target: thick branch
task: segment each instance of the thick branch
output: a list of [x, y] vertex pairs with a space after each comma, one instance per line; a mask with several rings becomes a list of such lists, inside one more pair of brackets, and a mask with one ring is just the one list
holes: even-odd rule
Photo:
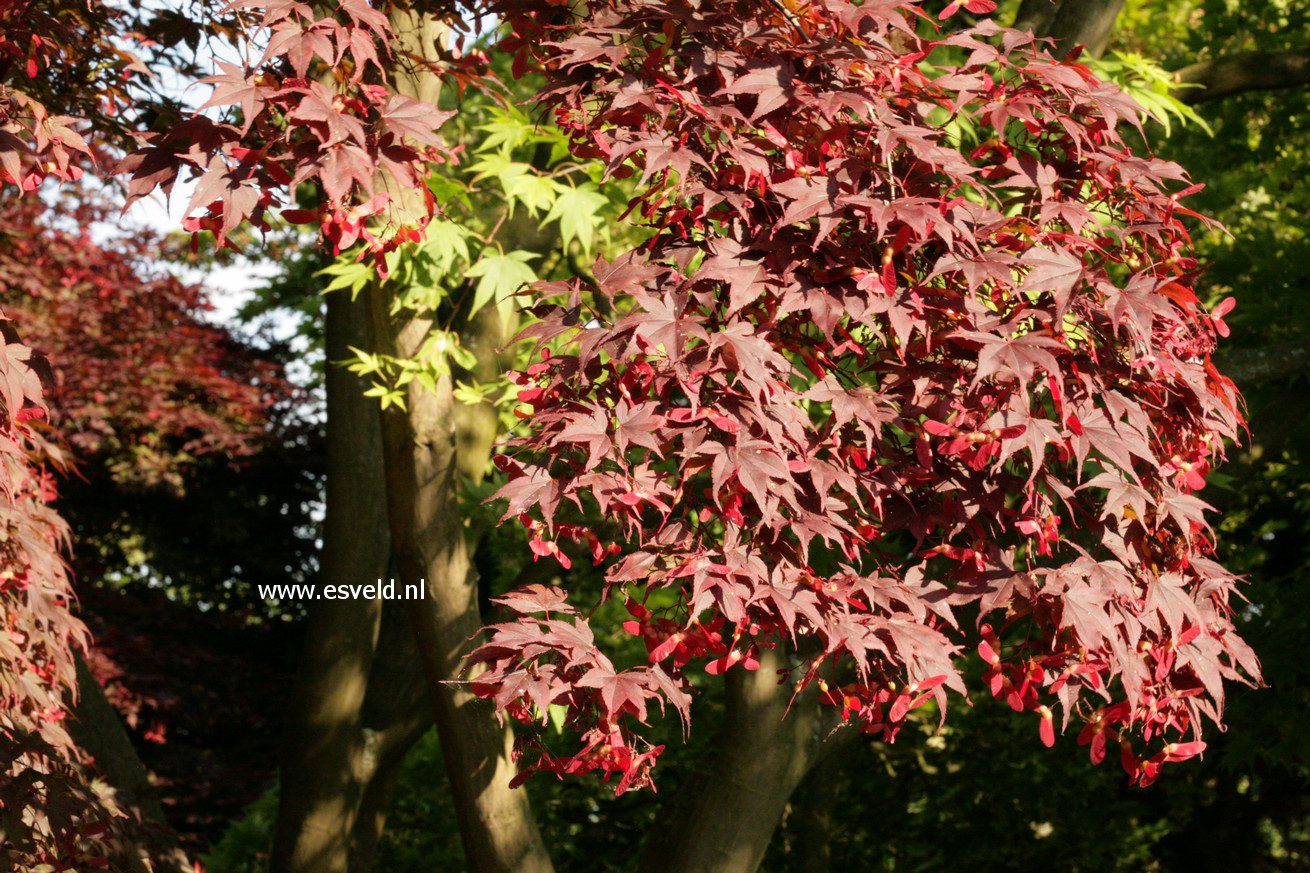
[[1112, 33], [1118, 17], [1124, 6], [1126, 0], [1024, 0], [1015, 19], [1015, 27], [1031, 31], [1040, 37], [1047, 37], [1054, 41], [1053, 54], [1062, 58], [1079, 45], [1085, 45], [1091, 55], [1098, 56], [1103, 53]]
[[856, 733], [850, 729], [839, 729], [823, 717], [813, 693], [801, 696], [789, 709], [790, 689], [778, 684], [776, 675], [783, 662], [776, 653], [768, 652], [761, 656], [758, 672], [732, 671], [726, 676], [726, 707], [724, 727], [679, 793], [664, 809], [647, 839], [638, 868], [641, 872], [692, 871], [699, 873], [750, 873], [758, 868], [791, 795], [810, 769]]
[[1310, 339], [1303, 339], [1294, 342], [1262, 348], [1228, 350], [1217, 357], [1216, 365], [1223, 374], [1233, 379], [1239, 387], [1245, 389], [1267, 382], [1310, 373]]
[[1310, 84], [1310, 46], [1296, 50], [1276, 53], [1251, 52], [1209, 60], [1190, 65], [1177, 71], [1174, 76], [1179, 84], [1173, 95], [1181, 101], [1192, 105], [1241, 93], [1297, 87]]

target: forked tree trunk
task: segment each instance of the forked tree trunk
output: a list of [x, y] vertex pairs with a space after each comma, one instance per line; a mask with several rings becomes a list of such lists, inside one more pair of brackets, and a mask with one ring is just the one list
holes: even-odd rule
[[[411, 618], [433, 706], [469, 869], [475, 873], [544, 873], [553, 869], [525, 793], [508, 787], [515, 771], [509, 756], [512, 734], [498, 723], [492, 707], [458, 684], [462, 662], [483, 626], [458, 497], [460, 460], [457, 448], [457, 412], [451, 376], [440, 377], [434, 390], [426, 390], [416, 380], [406, 387], [404, 411], [393, 406], [381, 414], [391, 536], [400, 584], [425, 584], [427, 600], [411, 606]], [[439, 78], [403, 60], [406, 56], [431, 57], [447, 32], [444, 23], [416, 12], [399, 11], [393, 14], [398, 62], [392, 74], [397, 91], [434, 103], [441, 88]], [[411, 359], [434, 327], [430, 313], [392, 312], [394, 299], [385, 287], [370, 292], [370, 338], [373, 351]], [[479, 462], [465, 453], [464, 464], [477, 469], [487, 461], [485, 453]]]
[[[310, 604], [308, 625], [296, 682], [289, 705], [282, 753], [280, 796], [271, 867], [274, 873], [348, 873], [353, 824], [362, 793], [360, 768], [365, 754], [360, 720], [373, 663], [381, 616], [380, 602], [371, 600], [315, 600]], [[319, 585], [366, 585], [386, 575], [390, 550], [381, 455], [381, 437], [374, 401], [363, 396], [365, 386], [357, 376], [334, 364], [349, 357], [349, 346], [362, 347], [367, 343], [367, 311], [365, 303], [334, 293], [327, 300], [327, 493]]]
[[776, 670], [782, 665], [776, 653], [765, 653], [758, 671], [731, 670], [726, 677], [726, 712], [722, 730], [671, 803], [665, 806], [646, 841], [640, 864], [641, 873], [669, 873], [674, 870], [701, 873], [751, 873], [759, 867], [790, 797], [810, 769], [847, 734], [830, 735], [830, 728], [819, 717], [817, 705], [809, 694], [797, 700], [786, 717], [790, 688], [777, 685]]
[[[381, 628], [361, 719], [361, 760], [355, 771], [360, 784], [350, 851], [350, 873], [370, 873], [377, 845], [385, 828], [388, 806], [408, 752], [435, 722], [408, 608], [402, 602], [384, 603]], [[457, 404], [456, 415], [457, 460], [460, 474], [475, 482], [481, 480], [497, 430], [496, 411], [488, 403], [479, 407]], [[492, 380], [499, 372], [500, 325], [495, 313], [489, 310], [467, 322], [460, 341], [478, 357], [477, 380]], [[476, 532], [465, 532], [469, 550], [476, 548]], [[476, 584], [476, 570], [471, 570], [470, 584]]]
[[[455, 412], [451, 377], [444, 376], [431, 391], [412, 381], [405, 393], [406, 410], [392, 407], [381, 414], [391, 536], [401, 586], [424, 583], [428, 599], [411, 607], [411, 615], [452, 788], [469, 869], [479, 873], [535, 873], [552, 869], [525, 793], [508, 788], [515, 771], [509, 757], [511, 734], [498, 724], [491, 705], [476, 698], [458, 681], [462, 662], [483, 625], [458, 503]], [[371, 347], [377, 352], [406, 358], [413, 357], [434, 326], [431, 319], [405, 312], [392, 316], [390, 296], [376, 290], [371, 295]]]
[[[348, 858], [349, 873], [368, 873], [386, 821], [386, 811], [407, 752], [434, 722], [434, 706], [426, 690], [433, 675], [415, 638], [415, 626], [436, 621], [432, 616], [411, 618], [412, 609], [398, 603], [383, 607], [381, 630], [376, 635], [366, 693], [352, 721], [341, 714], [335, 739], [320, 738], [313, 767], [304, 755], [291, 754], [289, 761], [320, 774], [318, 782], [311, 778], [286, 781], [285, 786], [299, 789], [298, 794], [282, 800], [290, 819], [279, 830], [283, 844], [299, 841], [326, 848], [334, 871]], [[429, 55], [446, 28], [436, 20], [399, 11], [393, 18], [398, 49], [393, 77], [398, 91], [435, 103], [441, 82], [412, 60]], [[473, 407], [448, 402], [455, 422], [455, 457], [459, 474], [475, 481], [481, 480], [497, 430], [497, 414], [490, 404]], [[478, 358], [476, 380], [493, 380], [500, 371], [499, 349], [503, 335], [497, 314], [491, 308], [463, 322], [460, 342]], [[315, 802], [335, 807], [329, 822], [314, 826], [318, 836], [301, 835], [309, 825], [306, 803], [296, 798], [304, 793], [323, 795]], [[320, 638], [343, 631], [323, 620], [310, 629], [309, 646], [334, 645]], [[349, 400], [364, 404], [369, 419], [377, 430], [376, 402], [362, 397], [363, 385], [355, 383]], [[321, 677], [308, 682], [323, 684], [322, 672], [344, 653], [337, 643], [336, 654], [305, 665]], [[376, 459], [381, 480], [382, 448], [380, 437], [375, 447], [359, 447], [359, 451]], [[517, 793], [508, 807], [524, 818], [530, 811]], [[459, 522], [453, 490], [444, 487], [444, 501]], [[355, 676], [368, 647], [351, 648]], [[372, 347], [364, 324], [364, 335], [352, 335], [350, 346]], [[476, 578], [470, 571], [457, 587], [461, 590], [476, 590]], [[452, 768], [484, 769], [484, 764], [451, 761]], [[371, 610], [367, 616], [354, 612], [353, 619], [371, 624], [375, 618]], [[475, 598], [471, 629], [482, 625]], [[275, 873], [319, 868], [302, 866], [274, 868]], [[389, 526], [384, 499], [379, 503], [383, 528]], [[341, 704], [360, 704], [358, 689], [352, 688], [349, 700]], [[343, 529], [347, 545], [358, 536], [358, 530]], [[454, 573], [466, 559], [458, 558], [449, 570]], [[499, 821], [507, 816], [503, 810], [492, 816]], [[513, 857], [516, 851], [489, 853]], [[498, 740], [495, 755], [505, 756]], [[531, 222], [530, 230], [540, 237], [540, 230]], [[336, 358], [348, 357], [344, 345]], [[535, 825], [523, 831], [535, 836]]]

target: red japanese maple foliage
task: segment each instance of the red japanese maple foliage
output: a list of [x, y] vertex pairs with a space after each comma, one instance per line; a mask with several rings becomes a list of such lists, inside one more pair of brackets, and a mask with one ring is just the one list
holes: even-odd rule
[[78, 838], [90, 834], [86, 812], [95, 805], [72, 763], [79, 759], [64, 726], [69, 688], [75, 687], [73, 647], [85, 645], [85, 627], [67, 611], [72, 591], [60, 551], [67, 534], [64, 523], [49, 504], [53, 496], [52, 464], [61, 462], [60, 450], [32, 425], [47, 416], [40, 372], [48, 369], [7, 320], [0, 321], [0, 494], [0, 728], [0, 808], [7, 818], [6, 839], [15, 841], [4, 857], [9, 863], [50, 864], [61, 870], [85, 860], [86, 846]]
[[89, 778], [88, 757], [75, 745], [65, 726], [77, 694], [75, 651], [87, 650], [88, 630], [70, 610], [74, 595], [64, 556], [69, 529], [54, 508], [57, 475], [67, 464], [66, 451], [48, 424], [52, 414], [44, 388], [53, 382], [47, 360], [23, 341], [13, 322], [0, 315], [0, 708], [0, 813], [6, 819], [0, 857], [8, 870], [142, 869], [143, 858], [159, 863], [179, 860], [158, 832], [142, 824], [135, 811], [118, 805], [112, 789]]
[[209, 305], [201, 288], [159, 268], [163, 242], [148, 231], [100, 233], [116, 212], [79, 192], [66, 197], [28, 198], [0, 203], [0, 305], [25, 336], [38, 336], [54, 377], [49, 398], [57, 428], [83, 464], [95, 458], [122, 485], [179, 489], [188, 463], [207, 454], [233, 458], [251, 455], [268, 437], [268, 413], [273, 404], [289, 402], [294, 392], [275, 363], [262, 358], [223, 329], [201, 320]]
[[[187, 208], [186, 229], [212, 231], [221, 245], [244, 221], [266, 230], [268, 210], [291, 203], [298, 184], [313, 182], [323, 195], [317, 210], [287, 209], [282, 216], [293, 223], [317, 223], [337, 253], [363, 239], [385, 273], [384, 253], [414, 239], [436, 206], [425, 184], [427, 164], [448, 158], [435, 131], [452, 113], [390, 89], [385, 76], [393, 31], [386, 14], [365, 0], [342, 0], [331, 9], [292, 0], [232, 0], [223, 11], [249, 20], [241, 48], [249, 55], [241, 65], [220, 61], [222, 72], [201, 81], [215, 89], [203, 108], [236, 106], [238, 114], [229, 121], [217, 121], [199, 112], [123, 160], [118, 172], [130, 174], [129, 203], [159, 188], [168, 193], [185, 167], [199, 178]], [[421, 194], [423, 213], [391, 216], [391, 208], [409, 191]]]
[[[131, 152], [113, 171], [128, 177], [129, 203], [160, 188], [169, 193], [183, 171], [199, 178], [187, 208], [186, 229], [213, 231], [221, 245], [246, 221], [266, 230], [269, 209], [287, 204], [300, 182], [315, 182], [324, 196], [315, 211], [287, 210], [286, 219], [298, 223], [320, 222], [325, 236], [339, 251], [364, 238], [382, 266], [381, 254], [416, 236], [417, 228], [400, 222], [373, 222], [381, 240], [365, 227], [365, 219], [385, 212], [398, 195], [426, 191], [424, 166], [446, 158], [434, 131], [451, 114], [390, 89], [383, 64], [391, 58], [392, 29], [386, 13], [407, 4], [344, 0], [329, 7], [288, 0], [236, 0], [195, 4], [196, 22], [182, 21], [185, 31], [234, 44], [243, 54], [242, 63], [220, 62], [220, 72], [199, 82], [213, 89], [202, 110], [236, 107], [227, 119], [196, 113], [157, 133], [137, 126], [161, 106], [144, 89], [130, 87], [133, 77], [146, 78], [150, 71], [125, 45], [157, 46], [147, 35], [131, 28], [151, 25], [99, 0], [62, 0], [44, 5], [18, 0], [0, 5], [0, 179], [32, 191], [48, 176], [75, 181], [92, 164], [126, 145]], [[409, 208], [402, 220], [422, 224], [426, 217]], [[130, 150], [134, 138], [144, 146]]]
[[80, 179], [97, 145], [126, 136], [126, 127], [118, 111], [131, 100], [129, 92], [132, 76], [146, 72], [139, 59], [123, 46], [121, 13], [96, 0], [10, 0], [0, 4], [0, 182], [12, 183], [29, 192], [50, 176], [65, 181]]
[[[590, 625], [560, 590], [535, 587], [500, 600], [515, 616], [472, 655], [474, 689], [525, 724], [545, 724], [552, 706], [581, 737], [581, 748], [552, 752], [538, 731], [517, 744], [523, 774], [601, 771], [622, 790], [647, 784], [657, 754], [637, 734], [655, 702], [689, 718], [691, 670], [757, 669], [761, 649], [785, 651], [784, 684], [816, 696], [868, 733], [892, 741], [911, 709], [968, 691], [961, 670], [974, 647], [986, 662], [989, 692], [1036, 716], [1043, 743], [1076, 719], [1095, 763], [1115, 746], [1134, 783], [1151, 783], [1163, 765], [1201, 752], [1202, 721], [1222, 718], [1225, 680], [1258, 682], [1259, 663], [1230, 623], [1235, 577], [1214, 561], [1205, 504], [1193, 494], [1242, 424], [1239, 395], [1209, 359], [1222, 322], [1199, 305], [1184, 197], [1196, 189], [1177, 165], [1131, 151], [1122, 135], [1140, 108], [1075, 60], [1056, 61], [1030, 36], [991, 24], [939, 35], [913, 0], [766, 2], [759, 0], [498, 0], [518, 69], [539, 68], [548, 80], [538, 97], [572, 136], [574, 154], [641, 179], [633, 207], [656, 231], [647, 246], [595, 267], [596, 286], [541, 284], [530, 328], [541, 359], [516, 377], [527, 421], [497, 461], [510, 478], [498, 495], [535, 534], [534, 551], [569, 562], [567, 540], [591, 543], [595, 561], [622, 552], [606, 571], [607, 595], [625, 598], [649, 663], [621, 670], [596, 646]], [[612, 518], [615, 531], [584, 529], [579, 518]]]

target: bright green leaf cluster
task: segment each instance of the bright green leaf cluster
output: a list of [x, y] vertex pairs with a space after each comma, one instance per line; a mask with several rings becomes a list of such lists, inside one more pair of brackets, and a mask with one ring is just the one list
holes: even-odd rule
[[1090, 59], [1086, 62], [1099, 78], [1113, 82], [1141, 105], [1149, 118], [1162, 124], [1166, 137], [1172, 132], [1171, 119], [1187, 124], [1194, 124], [1209, 133], [1213, 133], [1206, 121], [1191, 107], [1174, 96], [1176, 84], [1171, 73], [1154, 60], [1132, 52], [1112, 52], [1104, 57]]
[[371, 263], [358, 261], [355, 252], [347, 252], [321, 273], [330, 279], [326, 290], [359, 294], [372, 283], [386, 281], [399, 309], [425, 313], [435, 326], [415, 357], [405, 360], [355, 349], [353, 359], [338, 363], [371, 380], [367, 395], [378, 398], [383, 407], [404, 407], [405, 386], [415, 382], [431, 390], [444, 376], [457, 378], [455, 397], [464, 404], [494, 403], [506, 428], [514, 425], [514, 393], [503, 378], [488, 382], [466, 380], [478, 361], [458, 340], [462, 324], [490, 305], [508, 329], [520, 319], [515, 293], [538, 279], [569, 279], [585, 274], [597, 251], [630, 246], [640, 241], [632, 227], [616, 220], [632, 194], [625, 185], [611, 181], [602, 187], [603, 165], [577, 163], [569, 154], [566, 135], [556, 127], [538, 123], [517, 108], [474, 95], [464, 100], [456, 117], [442, 130], [449, 143], [462, 146], [472, 159], [434, 166], [427, 185], [439, 205], [439, 216], [429, 224], [423, 241], [388, 254], [386, 280], [379, 278]]

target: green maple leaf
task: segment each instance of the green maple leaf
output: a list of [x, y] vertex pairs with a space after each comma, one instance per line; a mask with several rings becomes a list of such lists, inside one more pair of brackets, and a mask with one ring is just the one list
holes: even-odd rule
[[487, 134], [475, 150], [480, 153], [499, 149], [506, 153], [510, 152], [529, 141], [533, 133], [533, 127], [524, 116], [518, 113], [508, 113], [492, 110], [496, 120], [478, 126], [477, 130]]
[[553, 206], [542, 222], [543, 226], [553, 220], [559, 220], [562, 244], [566, 249], [572, 239], [578, 239], [586, 255], [590, 256], [596, 228], [601, 225], [600, 210], [609, 204], [609, 200], [591, 187], [565, 188], [556, 199]]
[[550, 207], [563, 186], [536, 172], [530, 164], [512, 160], [504, 153], [493, 153], [485, 156], [467, 168], [474, 173], [474, 181], [495, 176], [507, 196], [511, 216], [515, 202], [521, 202], [533, 216], [541, 210]]
[[350, 253], [338, 258], [336, 262], [319, 271], [316, 275], [333, 277], [331, 282], [320, 292], [326, 294], [333, 291], [349, 287], [353, 299], [375, 275], [373, 268], [370, 264], [355, 261]]
[[485, 155], [474, 163], [468, 166], [468, 171], [474, 173], [473, 180], [478, 181], [485, 178], [494, 177], [499, 181], [503, 189], [507, 190], [513, 184], [514, 180], [526, 174], [531, 173], [532, 169], [529, 164], [512, 160], [508, 155], [499, 152]]
[[511, 296], [525, 284], [535, 281], [537, 277], [529, 262], [540, 256], [527, 251], [517, 250], [507, 253], [487, 252], [467, 271], [466, 276], [479, 279], [475, 292], [471, 313], [476, 313], [489, 302], [495, 301], [502, 320], [507, 320], [513, 308]]
[[442, 275], [449, 274], [458, 260], [471, 261], [467, 238], [469, 234], [467, 230], [454, 222], [442, 219], [436, 219], [429, 223], [425, 233], [424, 250], [431, 258], [438, 272]]
[[562, 190], [567, 190], [552, 180], [532, 171], [513, 177], [507, 184], [502, 178], [512, 215], [514, 201], [522, 202], [531, 215], [535, 216], [543, 209], [551, 207]]

